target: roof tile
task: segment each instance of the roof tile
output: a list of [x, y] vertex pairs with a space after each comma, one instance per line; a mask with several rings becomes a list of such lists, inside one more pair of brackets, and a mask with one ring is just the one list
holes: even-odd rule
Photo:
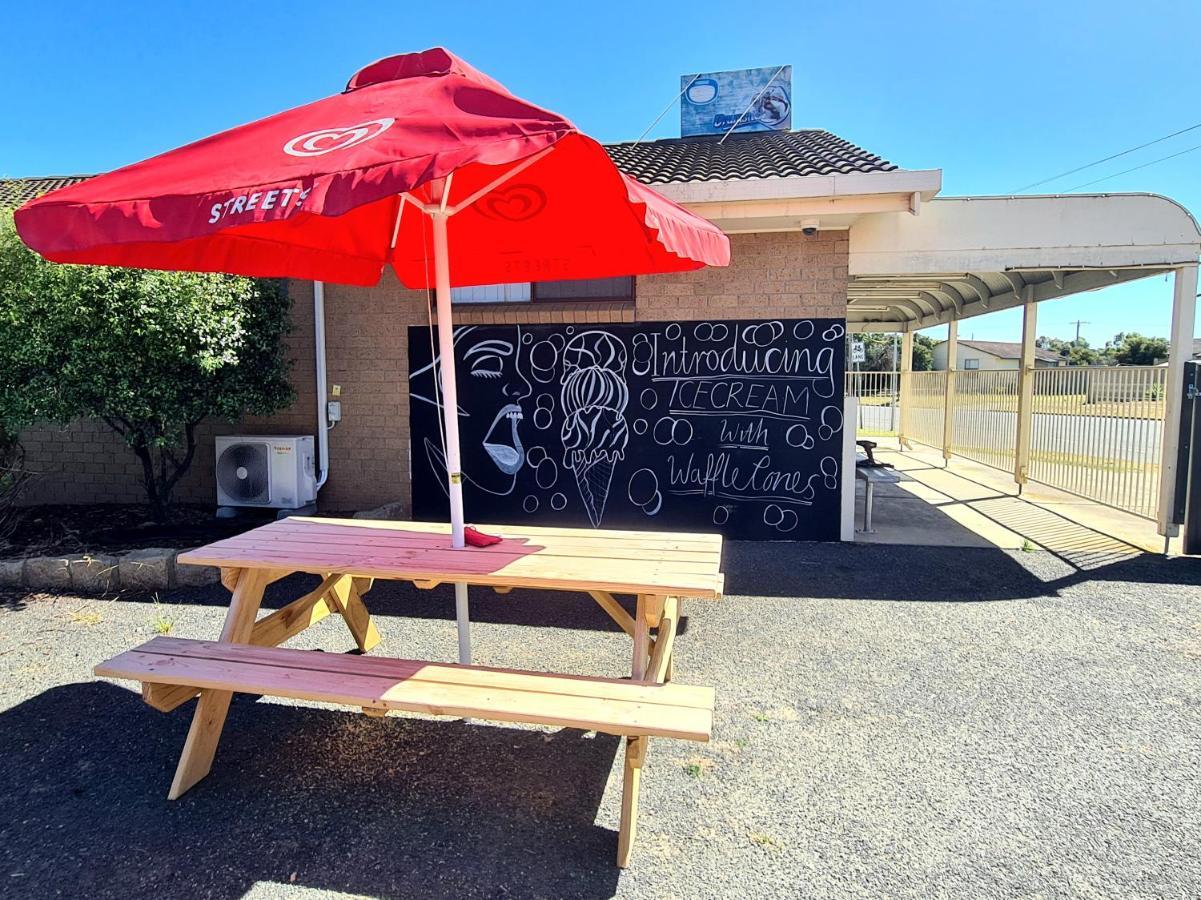
[[8, 179], [0, 179], [0, 209], [15, 209], [30, 200], [45, 193], [86, 180], [89, 176], [75, 175], [53, 176]]
[[[646, 185], [721, 180], [741, 180], [818, 175], [885, 172], [896, 170], [895, 165], [827, 131], [812, 129], [798, 131], [731, 134], [723, 141], [721, 136], [702, 136], [609, 144], [605, 148], [619, 169]], [[85, 180], [89, 176], [69, 175], [0, 180], [0, 208], [14, 208], [46, 192]]]
[[619, 169], [647, 185], [717, 180], [739, 180], [817, 175], [885, 172], [895, 170], [895, 165], [827, 131], [814, 129], [788, 132], [767, 132], [731, 134], [723, 142], [721, 136], [704, 136], [611, 144], [605, 148]]

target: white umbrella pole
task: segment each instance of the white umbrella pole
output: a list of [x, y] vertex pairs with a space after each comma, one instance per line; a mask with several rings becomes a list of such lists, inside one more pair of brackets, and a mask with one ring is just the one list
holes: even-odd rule
[[[431, 213], [432, 222], [437, 316], [446, 463], [452, 532], [452, 548], [464, 548], [464, 519], [457, 395], [448, 253], [448, 212], [438, 210]], [[471, 650], [468, 596], [466, 584], [456, 583], [455, 592], [460, 664], [471, 664]]]

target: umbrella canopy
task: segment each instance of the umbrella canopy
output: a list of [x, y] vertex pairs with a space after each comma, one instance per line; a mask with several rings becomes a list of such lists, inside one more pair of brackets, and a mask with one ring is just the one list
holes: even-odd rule
[[729, 263], [728, 241], [716, 227], [617, 171], [601, 146], [559, 115], [528, 104], [442, 48], [384, 59], [360, 70], [339, 94], [253, 122], [38, 198], [15, 212], [16, 227], [27, 244], [53, 261], [309, 279], [363, 285], [376, 285], [386, 264], [411, 288], [431, 287], [432, 216], [422, 214], [432, 205], [448, 213], [448, 239], [455, 252], [448, 265], [451, 285], [586, 278], [679, 271]]

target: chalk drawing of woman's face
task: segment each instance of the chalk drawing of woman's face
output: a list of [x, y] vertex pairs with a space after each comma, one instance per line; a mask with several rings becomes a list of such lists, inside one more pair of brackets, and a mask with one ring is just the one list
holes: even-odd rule
[[[457, 370], [458, 380], [460, 444], [465, 479], [476, 487], [492, 494], [507, 495], [513, 491], [517, 474], [525, 464], [525, 449], [520, 437], [524, 415], [523, 403], [531, 394], [531, 385], [520, 369], [520, 327], [501, 330], [490, 328], [486, 337], [475, 327], [467, 326], [455, 330], [456, 354], [462, 362]], [[414, 398], [434, 402], [429, 367], [413, 375], [412, 391]], [[431, 462], [440, 475], [445, 475], [445, 463], [441, 445], [426, 439], [427, 451]], [[439, 358], [434, 363], [441, 377]]]

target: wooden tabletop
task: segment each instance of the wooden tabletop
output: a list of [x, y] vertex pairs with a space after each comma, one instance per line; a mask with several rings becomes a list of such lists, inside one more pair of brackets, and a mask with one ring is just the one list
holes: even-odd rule
[[535, 527], [479, 524], [479, 530], [504, 538], [493, 547], [452, 549], [448, 524], [354, 519], [290, 517], [179, 555], [178, 562], [227, 568], [261, 568], [327, 574], [341, 574], [423, 582], [662, 595], [704, 599], [722, 596], [721, 535], [705, 534]]

